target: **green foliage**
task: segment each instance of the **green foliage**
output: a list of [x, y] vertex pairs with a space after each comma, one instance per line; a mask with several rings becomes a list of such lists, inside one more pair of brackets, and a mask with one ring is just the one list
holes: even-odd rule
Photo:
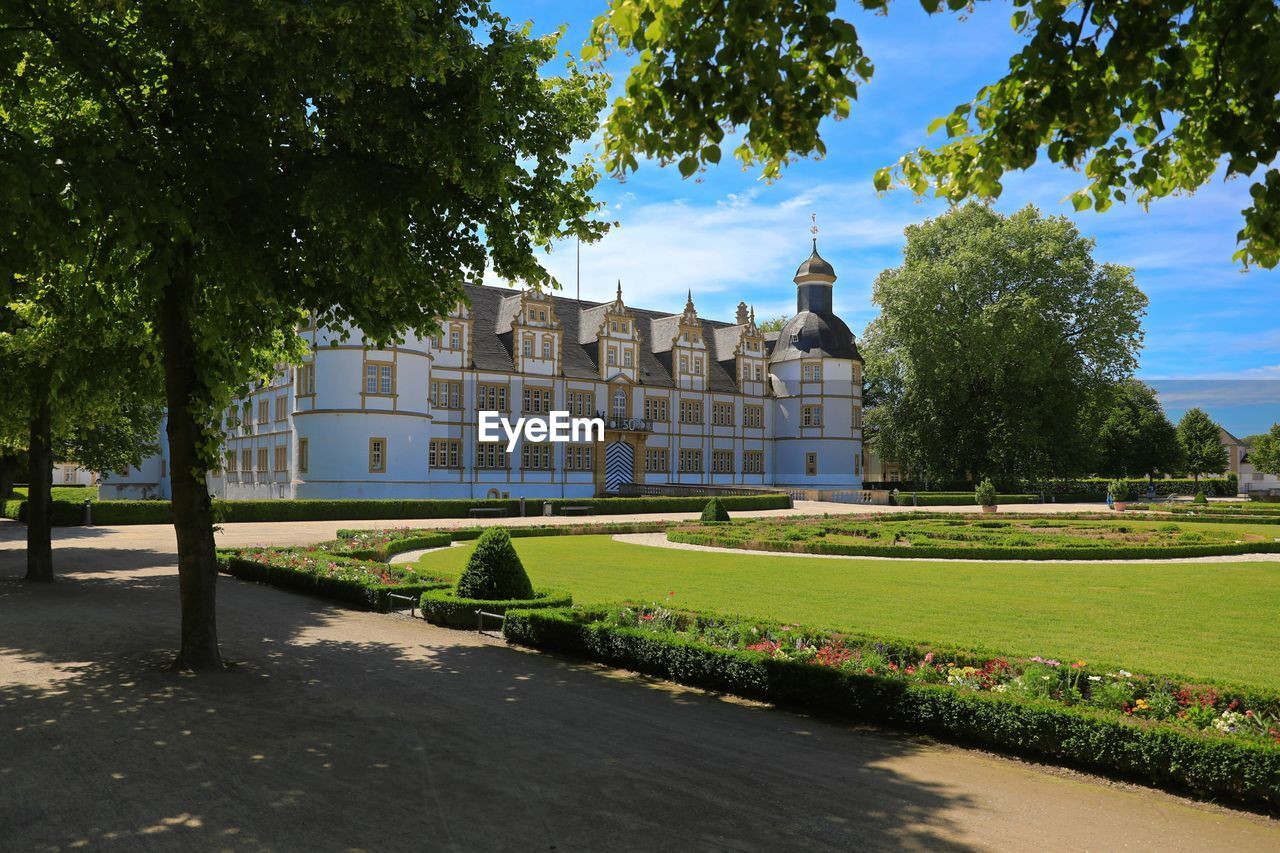
[[1096, 411], [1110, 386], [1133, 371], [1142, 335], [1140, 320], [1147, 303], [1128, 269], [1095, 262], [1091, 244], [1063, 217], [1043, 218], [1030, 206], [1008, 217], [973, 203], [909, 228], [902, 266], [879, 274], [872, 294], [882, 313], [868, 326], [862, 349], [866, 362], [868, 425], [876, 452], [928, 480], [945, 481], [980, 471], [1001, 482], [1089, 473]]
[[538, 610], [508, 611], [503, 633], [511, 642], [583, 657], [685, 684], [945, 737], [959, 742], [976, 743], [1042, 759], [1063, 761], [1161, 786], [1188, 787], [1204, 795], [1229, 798], [1241, 802], [1280, 806], [1280, 749], [1273, 744], [1218, 736], [1181, 725], [1134, 720], [1117, 711], [1020, 696], [1015, 692], [995, 693], [843, 669], [754, 652], [716, 647], [670, 633], [610, 624], [604, 611]]
[[975, 486], [975, 500], [978, 505], [983, 506], [997, 506], [997, 490], [992, 482], [989, 478], [985, 478]]
[[704, 522], [725, 522], [730, 520], [730, 516], [721, 500], [717, 497], [713, 497], [706, 505], [702, 511], [700, 519]]
[[1208, 502], [1205, 494], [1202, 490], [1196, 492], [1192, 502], [1196, 504], [1207, 504]]
[[1229, 466], [1229, 455], [1227, 449], [1221, 442], [1221, 428], [1201, 409], [1197, 407], [1187, 411], [1179, 422], [1177, 429], [1177, 438], [1182, 451], [1184, 465], [1197, 481], [1200, 474], [1217, 474], [1223, 472]]
[[1127, 379], [1117, 384], [1104, 407], [1102, 422], [1098, 429], [1096, 470], [1102, 473], [1132, 477], [1148, 477], [1177, 472], [1181, 465], [1181, 448], [1178, 442], [1176, 429], [1166, 416], [1157, 396], [1152, 389], [1136, 379]]
[[[421, 595], [420, 606], [425, 619], [433, 624], [451, 628], [476, 629], [479, 625], [478, 610], [493, 614], [504, 614], [508, 609], [559, 608], [572, 606], [572, 596], [564, 591], [540, 589], [523, 598], [513, 599], [497, 599], [465, 598], [452, 589], [431, 589]], [[491, 622], [486, 626], [493, 627]]]
[[378, 562], [328, 554], [324, 550], [293, 548], [254, 548], [250, 549], [224, 549], [219, 556], [219, 566], [222, 572], [246, 581], [262, 583], [280, 588], [316, 595], [358, 608], [385, 611], [391, 608], [390, 593], [417, 599], [425, 591], [450, 587], [449, 581], [417, 571], [411, 566], [393, 566]]
[[[975, 499], [976, 493], [967, 492], [901, 492], [896, 499], [896, 505], [904, 507], [956, 506], [968, 504]], [[1031, 504], [1040, 502], [1040, 496], [1031, 494], [996, 494], [996, 504]]]
[[1280, 423], [1272, 425], [1269, 432], [1255, 437], [1250, 444], [1247, 453], [1249, 461], [1258, 472], [1280, 475]]
[[488, 529], [480, 536], [468, 562], [458, 580], [456, 591], [459, 598], [489, 600], [528, 599], [533, 597], [533, 587], [505, 529], [498, 527]]
[[1133, 496], [1132, 484], [1127, 480], [1118, 479], [1112, 481], [1108, 486], [1108, 493], [1115, 502], [1126, 502], [1131, 500]]

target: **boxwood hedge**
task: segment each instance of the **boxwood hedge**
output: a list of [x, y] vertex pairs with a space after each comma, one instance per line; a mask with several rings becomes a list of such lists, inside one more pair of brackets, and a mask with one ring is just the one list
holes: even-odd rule
[[428, 589], [421, 594], [420, 606], [427, 621], [437, 625], [453, 628], [476, 628], [478, 624], [477, 610], [495, 614], [503, 614], [512, 609], [519, 608], [526, 611], [543, 608], [565, 608], [572, 604], [572, 596], [564, 591], [549, 589], [537, 589], [533, 599], [488, 600], [459, 597], [453, 589]]
[[412, 583], [390, 585], [326, 577], [247, 559], [225, 553], [220, 556], [220, 567], [225, 573], [242, 580], [267, 584], [278, 588], [312, 594], [354, 607], [385, 612], [389, 609], [390, 595], [395, 594], [416, 598], [428, 591], [451, 587], [451, 582], [443, 579]]
[[751, 652], [714, 648], [677, 637], [598, 622], [603, 612], [560, 609], [508, 610], [503, 631], [509, 642], [570, 654], [694, 686], [933, 735], [1146, 782], [1150, 784], [1280, 810], [1280, 746], [1237, 740], [1094, 708], [912, 682], [775, 658]]

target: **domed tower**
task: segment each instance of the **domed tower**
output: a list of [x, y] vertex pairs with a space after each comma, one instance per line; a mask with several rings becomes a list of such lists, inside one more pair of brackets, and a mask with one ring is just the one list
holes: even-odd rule
[[797, 313], [779, 330], [769, 358], [774, 404], [774, 479], [777, 484], [819, 489], [848, 489], [861, 487], [862, 360], [849, 327], [833, 311], [833, 288], [837, 277], [831, 264], [818, 254], [815, 235], [810, 256], [800, 265], [793, 279], [797, 287]]

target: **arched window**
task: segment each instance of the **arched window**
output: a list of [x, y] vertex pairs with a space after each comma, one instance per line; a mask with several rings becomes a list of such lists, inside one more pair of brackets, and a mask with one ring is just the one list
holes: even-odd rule
[[627, 411], [627, 395], [624, 389], [618, 388], [613, 395], [613, 410], [612, 414], [614, 419], [624, 419], [628, 416]]

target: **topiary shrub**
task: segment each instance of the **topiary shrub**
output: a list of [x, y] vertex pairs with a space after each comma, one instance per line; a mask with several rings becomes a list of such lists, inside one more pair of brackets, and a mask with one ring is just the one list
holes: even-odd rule
[[701, 516], [701, 521], [706, 522], [722, 522], [730, 520], [730, 516], [724, 505], [718, 497], [713, 497], [706, 505], [703, 510]]
[[1118, 479], [1110, 482], [1108, 486], [1109, 493], [1115, 502], [1127, 502], [1132, 499], [1133, 493], [1132, 485], [1130, 481], [1122, 479]]
[[1199, 490], [1195, 494], [1192, 502], [1196, 504], [1207, 504], [1208, 502], [1205, 494], [1203, 490]]
[[975, 499], [977, 504], [984, 507], [993, 507], [997, 505], [997, 491], [995, 486], [989, 478], [985, 478], [975, 487]]
[[533, 599], [534, 592], [531, 582], [515, 550], [508, 533], [505, 529], [494, 527], [487, 530], [480, 536], [473, 552], [457, 583], [456, 592], [459, 598], [483, 600]]

